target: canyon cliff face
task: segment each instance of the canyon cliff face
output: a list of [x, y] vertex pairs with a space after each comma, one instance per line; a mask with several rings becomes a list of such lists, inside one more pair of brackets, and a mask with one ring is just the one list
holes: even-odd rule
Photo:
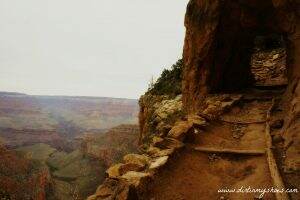
[[286, 94], [286, 98], [285, 100], [287, 116], [285, 120], [285, 125], [282, 131], [282, 135], [283, 135], [285, 139], [286, 157], [285, 163], [287, 171], [292, 170], [300, 170], [300, 158], [299, 154], [300, 148], [300, 1], [294, 1], [293, 8], [295, 9], [294, 18], [295, 27], [294, 31], [290, 33], [291, 53], [291, 57], [289, 69], [289, 85]]
[[140, 105], [139, 122], [140, 129], [140, 133], [139, 144], [146, 144], [152, 137], [157, 136], [165, 136], [170, 130], [174, 124], [182, 115], [182, 97], [183, 96], [179, 95], [173, 98], [167, 95], [154, 95], [146, 94], [140, 98], [139, 105]]
[[[295, 7], [290, 1], [258, 1], [260, 0], [247, 1], [191, 0], [187, 7], [186, 20], [185, 18], [186, 34], [183, 56], [184, 60], [183, 81], [183, 101], [185, 109], [191, 112], [196, 112], [199, 108], [199, 104], [206, 94], [210, 93], [219, 92], [232, 91], [246, 87], [251, 83], [250, 62], [251, 52], [253, 48], [255, 36], [278, 33], [283, 35], [287, 39], [295, 33], [296, 18]], [[295, 41], [290, 42], [295, 44]]]
[[186, 30], [185, 42], [183, 56], [184, 60], [183, 81], [183, 105], [185, 110], [189, 113], [196, 113], [200, 110], [199, 106], [207, 94], [218, 92], [226, 92], [244, 88], [250, 84], [252, 79], [250, 71], [250, 58], [255, 36], [273, 34], [281, 34], [286, 42], [288, 51], [288, 73], [289, 83], [284, 102], [285, 108], [287, 115], [284, 128], [281, 133], [285, 139], [285, 146], [287, 150], [286, 167], [296, 170], [299, 169], [300, 129], [299, 113], [300, 113], [300, 44], [299, 40], [300, 32], [300, 1], [272, 0], [262, 1], [258, 0], [246, 1], [192, 0], [188, 3], [185, 22]]

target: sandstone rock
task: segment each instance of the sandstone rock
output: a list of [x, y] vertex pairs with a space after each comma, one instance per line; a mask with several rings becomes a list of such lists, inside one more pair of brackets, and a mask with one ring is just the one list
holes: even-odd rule
[[153, 143], [154, 148], [155, 147], [157, 147], [161, 149], [179, 149], [183, 147], [184, 145], [183, 143], [173, 138], [171, 138], [167, 137], [162, 140], [163, 141], [159, 141], [155, 143]]
[[163, 100], [168, 100], [169, 98], [168, 96], [162, 95], [152, 95], [146, 94], [140, 97], [139, 103], [140, 109], [139, 116], [140, 136], [139, 140], [140, 144], [141, 144], [143, 140], [148, 138], [146, 137], [153, 133], [153, 129], [155, 129], [155, 127], [153, 127], [153, 120], [157, 118], [155, 114], [155, 110], [158, 108], [156, 106], [160, 104]]
[[168, 135], [169, 137], [177, 139], [181, 141], [183, 141], [188, 133], [189, 131], [192, 127], [193, 126], [192, 123], [191, 123], [187, 121], [180, 121], [178, 122], [177, 122], [169, 132]]
[[[299, 154], [300, 144], [300, 83], [300, 79], [294, 83], [291, 87], [295, 88], [294, 89], [293, 97], [291, 102], [290, 103], [290, 109], [285, 119], [285, 127], [283, 128], [284, 145], [286, 149], [286, 157], [284, 161], [286, 171], [300, 171], [300, 158]], [[300, 29], [299, 32], [300, 34]]]
[[243, 95], [235, 94], [230, 94], [228, 95], [224, 95], [222, 100], [221, 103], [221, 107], [222, 111], [225, 111], [232, 107], [232, 106], [238, 102], [242, 99]]
[[242, 95], [226, 94], [222, 94], [224, 95], [214, 95], [208, 96], [201, 107], [202, 107], [202, 110], [199, 111], [200, 115], [208, 119], [212, 120], [218, 117], [223, 113], [229, 109], [235, 104], [242, 99]]
[[130, 163], [139, 165], [144, 166], [149, 164], [150, 159], [146, 155], [132, 154], [128, 154], [124, 156], [123, 159], [125, 163]]
[[137, 194], [136, 193], [135, 188], [130, 185], [126, 184], [124, 184], [119, 186], [117, 191], [113, 197], [112, 199], [117, 200], [138, 200]]
[[169, 137], [177, 139], [181, 141], [183, 141], [189, 132], [192, 128], [196, 128], [204, 127], [208, 124], [207, 123], [205, 119], [197, 115], [190, 115], [187, 117], [187, 121], [179, 121], [175, 123], [175, 124], [169, 132], [168, 135]]
[[120, 172], [120, 167], [124, 164], [119, 163], [119, 164], [114, 165], [108, 169], [107, 168], [106, 172], [108, 175], [108, 177], [112, 178], [117, 177], [121, 175]]
[[155, 105], [156, 110], [155, 111], [155, 115], [159, 118], [155, 120], [159, 121], [164, 120], [168, 118], [168, 117], [176, 112], [177, 112], [181, 111], [182, 107], [182, 99], [181, 101], [182, 96], [180, 95], [179, 94], [176, 98], [169, 100], [163, 100], [162, 102]]
[[129, 163], [121, 165], [119, 169], [119, 173], [122, 175], [130, 171], [134, 171], [139, 172], [145, 169], [146, 165], [142, 164], [144, 165], [133, 163]]
[[147, 149], [147, 154], [154, 158], [159, 157], [168, 156], [174, 153], [174, 149], [166, 149], [162, 150], [162, 149], [156, 147], [150, 146], [148, 150]]
[[[125, 164], [121, 164], [121, 163], [115, 165], [109, 168], [106, 172], [107, 173], [109, 178], [116, 178], [120, 176], [121, 176], [129, 171], [141, 171], [145, 169], [146, 165], [147, 164], [142, 164], [140, 161], [141, 160], [137, 161], [132, 159], [130, 161], [136, 162], [134, 163], [130, 163], [130, 162]], [[137, 163], [139, 162], [141, 163]]]
[[179, 95], [174, 98], [170, 96], [166, 95], [156, 95], [146, 94], [141, 97], [139, 102], [140, 106], [139, 120], [140, 130], [140, 143], [144, 142], [148, 143], [150, 138], [152, 137], [154, 133], [163, 137], [165, 137], [173, 125], [176, 120], [182, 116], [182, 104], [181, 95]]
[[163, 138], [162, 137], [154, 136], [152, 139], [152, 144], [155, 144], [163, 141]]
[[213, 116], [219, 114], [219, 110], [220, 106], [213, 104], [209, 104], [206, 109], [202, 112], [203, 115], [209, 118], [213, 118], [210, 116]]
[[130, 184], [122, 179], [114, 180], [116, 179], [111, 179], [107, 178], [103, 183], [97, 190], [95, 194], [87, 198], [89, 199], [86, 200], [113, 200], [111, 199], [118, 200], [137, 200], [136, 192], [135, 192], [133, 187], [130, 186]]
[[157, 126], [156, 128], [159, 133], [161, 137], [165, 137], [172, 128], [172, 126], [168, 124], [167, 124], [164, 122], [160, 122]]
[[103, 184], [98, 187], [96, 191], [95, 196], [100, 199], [102, 198], [103, 199], [108, 197], [114, 194], [118, 186], [119, 182], [117, 180], [111, 179], [106, 179], [103, 183]]
[[148, 173], [138, 172], [130, 171], [126, 173], [127, 174], [122, 175], [122, 178], [129, 182], [131, 184], [135, 186], [136, 187], [138, 187], [142, 179], [152, 176], [150, 175], [152, 174]]
[[146, 151], [147, 154], [150, 155], [150, 156], [155, 154], [159, 152], [160, 151], [162, 150], [156, 147], [150, 146], [149, 146], [147, 150]]
[[205, 127], [207, 124], [207, 122], [204, 118], [197, 115], [189, 115], [188, 118], [188, 122], [190, 123], [195, 127]]
[[164, 157], [160, 157], [156, 159], [150, 164], [149, 169], [155, 169], [159, 168], [167, 163], [169, 157], [167, 156], [162, 156]]

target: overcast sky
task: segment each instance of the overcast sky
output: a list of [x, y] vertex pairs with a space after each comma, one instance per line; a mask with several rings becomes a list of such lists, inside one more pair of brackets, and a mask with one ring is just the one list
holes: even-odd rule
[[13, 91], [39, 95], [67, 95], [100, 96], [138, 98], [146, 89], [151, 76], [157, 77], [164, 68], [169, 67], [181, 57], [185, 30], [183, 23], [187, 0], [0, 0], [0, 91]]

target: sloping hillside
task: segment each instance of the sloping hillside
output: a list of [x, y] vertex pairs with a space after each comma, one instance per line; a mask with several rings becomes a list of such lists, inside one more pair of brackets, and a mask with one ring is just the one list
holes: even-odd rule
[[[0, 176], [8, 178], [14, 179], [13, 173], [16, 173], [16, 176], [30, 176], [36, 174], [31, 171], [22, 171], [23, 165], [30, 166], [34, 164], [36, 173], [43, 172], [47, 178], [47, 187], [43, 189], [44, 195], [50, 200], [65, 200], [74, 199], [81, 200], [92, 194], [98, 185], [102, 183], [106, 176], [105, 172], [109, 165], [120, 161], [123, 156], [129, 153], [134, 153], [138, 151], [138, 146], [139, 130], [137, 125], [121, 125], [111, 129], [105, 133], [99, 134], [88, 134], [76, 138], [78, 145], [77, 149], [71, 152], [60, 151], [46, 144], [40, 143], [28, 146], [20, 147], [14, 150], [6, 151], [2, 156], [1, 162], [3, 170], [0, 172]], [[4, 189], [2, 192], [8, 195], [13, 195], [16, 190], [9, 189], [10, 185], [0, 181]], [[9, 174], [6, 173], [7, 167], [14, 165]], [[32, 190], [38, 189], [41, 185], [32, 185]], [[7, 152], [9, 152], [10, 159], [7, 159]], [[21, 171], [16, 171], [19, 167]]]

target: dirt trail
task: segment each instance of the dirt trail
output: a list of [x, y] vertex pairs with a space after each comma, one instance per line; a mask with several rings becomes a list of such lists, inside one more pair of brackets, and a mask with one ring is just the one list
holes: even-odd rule
[[[255, 189], [264, 188], [271, 188], [274, 184], [269, 167], [266, 150], [268, 148], [266, 139], [267, 117], [268, 111], [272, 105], [272, 100], [260, 100], [254, 99], [245, 101], [234, 107], [228, 112], [222, 115], [220, 120], [212, 123], [207, 129], [196, 136], [177, 157], [172, 159], [165, 169], [158, 173], [150, 187], [151, 194], [147, 194], [145, 199], [158, 200], [203, 200], [226, 199], [240, 200], [241, 199], [249, 200], [254, 199], [259, 199], [260, 193], [221, 193], [217, 191], [220, 189], [238, 189], [242, 187]], [[246, 154], [226, 153], [214, 153], [198, 151], [204, 149], [230, 150], [237, 151], [241, 150], [246, 151], [260, 150], [264, 153], [255, 156]], [[271, 193], [266, 193], [262, 199], [276, 199], [275, 195]]]
[[[280, 97], [287, 83], [286, 73], [286, 52], [283, 46], [279, 48], [271, 49], [256, 50], [253, 54], [251, 61], [251, 70], [254, 76], [256, 89], [249, 89], [242, 94], [242, 100], [232, 107], [217, 120], [210, 121], [210, 125], [187, 141], [184, 150], [171, 159], [168, 164], [159, 172], [155, 176], [144, 199], [157, 200], [249, 200], [256, 199], [275, 200], [285, 200], [289, 199], [286, 193], [266, 193], [261, 197], [261, 191], [253, 192], [245, 192], [245, 189], [258, 189], [284, 188], [274, 157], [272, 149], [272, 140], [270, 134], [270, 117], [271, 111], [274, 105], [274, 99]], [[244, 189], [239, 192], [232, 192], [240, 189]]]

